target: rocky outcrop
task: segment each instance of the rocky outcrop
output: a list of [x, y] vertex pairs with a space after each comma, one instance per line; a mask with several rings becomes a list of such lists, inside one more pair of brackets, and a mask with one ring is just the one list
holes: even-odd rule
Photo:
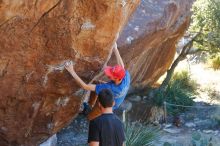
[[152, 85], [156, 81], [165, 73], [170, 66], [172, 62], [176, 52], [176, 44], [183, 35], [189, 24], [190, 18], [190, 10], [193, 0], [143, 0], [139, 6], [127, 25], [121, 34], [118, 43], [122, 56], [125, 61], [128, 68], [132, 75], [132, 85], [138, 87]]
[[183, 34], [189, 23], [191, 0], [144, 0], [135, 13], [123, 31], [123, 28], [132, 12], [134, 11], [140, 0], [118, 0], [116, 1], [96, 0], [15, 0], [11, 1], [5, 0], [0, 0], [0, 94], [0, 145], [3, 146], [14, 145], [12, 146], [23, 145], [28, 146], [37, 145], [69, 123], [77, 114], [82, 100], [83, 92], [68, 73], [64, 69], [63, 63], [68, 60], [72, 60], [75, 64], [76, 71], [84, 80], [88, 82], [95, 78], [109, 58], [111, 54], [111, 48], [117, 33], [121, 32], [120, 38], [118, 42], [122, 56], [132, 76], [132, 82], [134, 86], [149, 85], [153, 83], [165, 72], [172, 62], [175, 52], [175, 45], [178, 40]]
[[0, 146], [14, 146], [23, 145], [28, 146], [37, 145], [69, 123], [77, 114], [82, 100], [81, 92], [79, 87], [64, 69], [63, 63], [67, 60], [71, 60], [75, 62], [75, 68], [77, 72], [85, 81], [89, 82], [102, 68], [110, 53], [112, 44], [114, 43], [116, 34], [121, 30], [130, 15], [134, 11], [140, 0], [131, 0], [127, 1], [121, 0], [114, 1], [98, 0], [17, 0], [10, 1], [6, 0], [0, 0], [0, 76]]

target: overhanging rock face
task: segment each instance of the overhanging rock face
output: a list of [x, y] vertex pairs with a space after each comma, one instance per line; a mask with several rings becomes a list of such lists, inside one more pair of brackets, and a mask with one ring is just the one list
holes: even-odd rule
[[161, 77], [167, 70], [170, 66], [172, 62], [176, 52], [176, 44], [183, 35], [189, 24], [191, 12], [190, 11], [193, 1], [194, 0], [143, 0], [139, 6], [127, 25], [121, 34], [118, 43], [122, 56], [126, 63], [127, 67], [130, 71], [132, 75], [132, 82], [133, 86], [142, 86], [151, 85]]
[[143, 0], [135, 13], [123, 31], [123, 27], [131, 14], [139, 4], [139, 0], [40, 0], [0, 0], [0, 110], [0, 146], [16, 146], [21, 145], [28, 146], [37, 145], [66, 125], [77, 115], [82, 99], [80, 87], [76, 84], [70, 75], [64, 69], [63, 63], [68, 60], [74, 61], [76, 72], [87, 82], [93, 79], [101, 70], [103, 66], [109, 58], [113, 42], [114, 43], [116, 34], [120, 31], [121, 35], [118, 42], [122, 56], [132, 76], [132, 83], [134, 86], [149, 85], [155, 82], [169, 67], [173, 59], [175, 52], [175, 45], [178, 40], [183, 34], [189, 24], [190, 10], [192, 0]]
[[139, 0], [128, 0], [130, 1], [118, 0], [116, 1], [110, 0], [18, 0], [1, 0], [0, 3], [0, 101], [0, 146], [14, 146], [23, 145], [28, 146], [37, 145], [69, 123], [78, 112], [81, 102], [80, 89], [68, 73], [64, 70], [63, 63], [67, 60], [71, 60], [75, 62], [75, 68], [77, 72], [84, 80], [88, 82], [97, 75], [108, 58], [111, 47], [114, 42], [116, 34], [120, 31], [130, 15], [139, 3]]

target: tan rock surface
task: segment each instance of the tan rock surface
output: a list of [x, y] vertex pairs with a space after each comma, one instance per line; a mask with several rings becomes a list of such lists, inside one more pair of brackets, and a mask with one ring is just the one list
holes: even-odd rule
[[116, 34], [123, 26], [132, 12], [138, 4], [140, 0], [130, 0], [124, 5], [124, 0], [113, 1], [99, 0], [4, 0], [0, 0], [0, 102], [0, 146], [14, 146], [23, 145], [28, 146], [37, 145], [69, 123], [77, 114], [82, 100], [82, 96], [80, 96], [79, 87], [64, 69], [62, 64], [67, 60], [72, 60], [76, 63], [75, 67], [77, 72], [86, 82], [90, 81], [99, 72], [107, 59]]
[[36, 145], [43, 141], [66, 125], [77, 115], [82, 98], [80, 88], [63, 68], [64, 61], [71, 60], [75, 62], [75, 68], [77, 72], [84, 80], [88, 82], [96, 76], [106, 62], [109, 56], [117, 31], [122, 31], [121, 35], [118, 42], [122, 56], [127, 66], [131, 73], [134, 86], [147, 85], [153, 84], [169, 67], [173, 59], [175, 52], [175, 45], [186, 29], [189, 23], [190, 9], [192, 0], [143, 0], [141, 4], [123, 31], [122, 28], [130, 15], [138, 4], [140, 0], [118, 0], [116, 1], [96, 0], [0, 0], [0, 110], [0, 146], [6, 146], [10, 145], [14, 146], [21, 145], [29, 146]]
[[120, 46], [120, 51], [125, 62], [132, 75], [132, 84], [139, 87], [142, 86], [151, 85], [157, 81], [159, 77], [165, 73], [170, 66], [173, 60], [176, 50], [175, 46], [178, 41], [183, 35], [189, 24], [190, 18], [190, 10], [193, 0], [143, 0], [139, 6], [129, 22], [121, 34], [118, 43], [119, 48]]

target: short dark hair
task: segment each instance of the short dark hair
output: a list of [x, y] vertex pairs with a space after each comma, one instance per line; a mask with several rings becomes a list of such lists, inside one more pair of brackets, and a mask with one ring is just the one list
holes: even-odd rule
[[112, 107], [114, 102], [114, 98], [112, 93], [111, 90], [107, 89], [104, 89], [100, 91], [98, 95], [98, 99], [100, 103], [104, 108], [111, 107]]

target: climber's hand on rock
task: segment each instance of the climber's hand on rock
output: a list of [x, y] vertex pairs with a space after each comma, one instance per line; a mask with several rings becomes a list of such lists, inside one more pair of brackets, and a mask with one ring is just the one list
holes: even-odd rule
[[74, 73], [75, 71], [73, 67], [73, 66], [72, 62], [68, 61], [69, 62], [65, 62], [65, 67], [70, 73]]
[[65, 67], [73, 77], [76, 81], [83, 89], [91, 91], [95, 91], [96, 87], [96, 85], [94, 84], [87, 84], [78, 76], [73, 67], [74, 62], [71, 61], [65, 62], [64, 67], [65, 65]]
[[116, 50], [117, 50], [117, 43], [115, 42], [113, 46], [113, 49]]
[[117, 63], [123, 67], [124, 69], [124, 63], [120, 55], [119, 51], [117, 47], [117, 43], [115, 41], [115, 44], [113, 46], [113, 50], [115, 54], [117, 61]]

